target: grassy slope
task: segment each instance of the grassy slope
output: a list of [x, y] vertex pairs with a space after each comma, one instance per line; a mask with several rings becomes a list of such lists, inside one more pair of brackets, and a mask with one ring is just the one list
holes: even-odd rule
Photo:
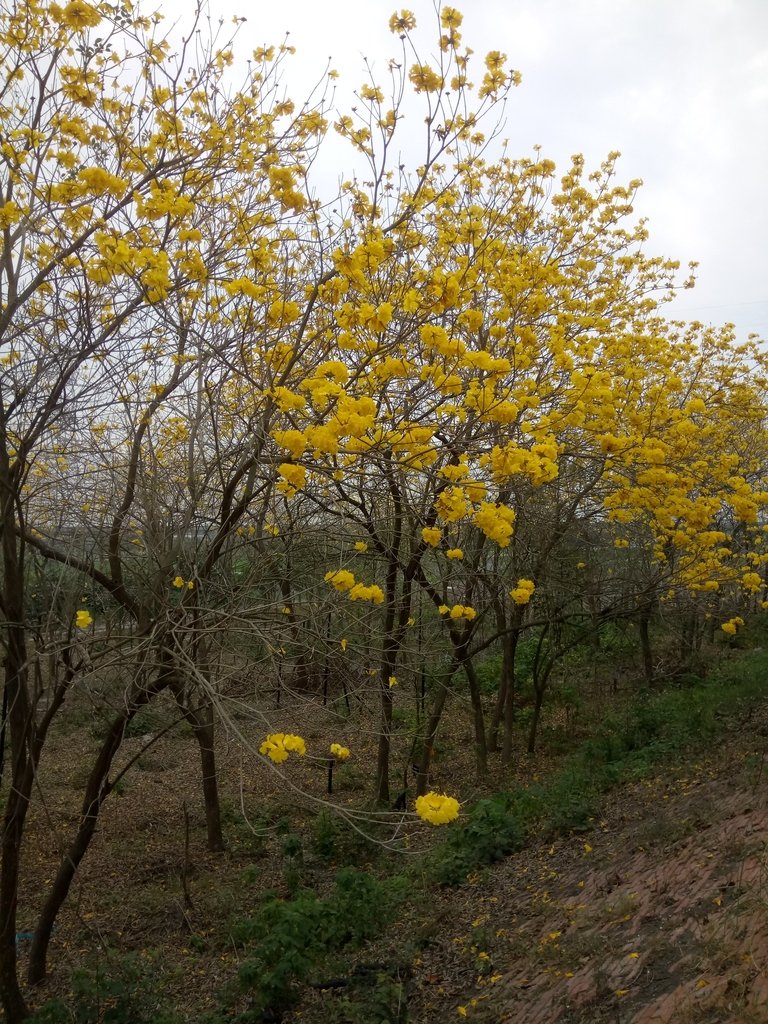
[[[169, 887], [144, 883], [120, 895], [135, 908], [120, 919], [115, 903], [98, 924], [104, 950], [100, 966], [76, 975], [58, 973], [59, 996], [38, 1019], [66, 1022], [266, 1021], [344, 1024], [475, 1019], [484, 1023], [519, 1020], [651, 1023], [654, 1004], [682, 992], [682, 1008], [668, 1005], [659, 1020], [753, 1020], [748, 1016], [721, 1016], [715, 1000], [752, 1014], [761, 970], [733, 936], [743, 930], [754, 951], [762, 948], [752, 920], [755, 903], [763, 899], [764, 775], [768, 657], [759, 651], [733, 658], [708, 683], [648, 696], [617, 710], [543, 781], [477, 802], [460, 824], [445, 830], [433, 850], [408, 862], [377, 855], [327, 817], [316, 818], [305, 832], [282, 816], [271, 816], [268, 845], [241, 829], [234, 811], [235, 842], [226, 863], [198, 855], [191, 886], [196, 909], [185, 917], [176, 892], [169, 911]], [[70, 969], [90, 964], [93, 934], [63, 922], [60, 943]], [[94, 912], [78, 909], [81, 926], [101, 908], [103, 892]], [[366, 871], [346, 871], [333, 883], [333, 874], [346, 863]], [[739, 964], [737, 989], [723, 990]], [[708, 879], [697, 887], [688, 886], [688, 876]], [[153, 899], [156, 928], [147, 934]], [[263, 891], [274, 880], [276, 899]], [[679, 918], [682, 933], [665, 925]], [[658, 889], [655, 910], [648, 892]]]

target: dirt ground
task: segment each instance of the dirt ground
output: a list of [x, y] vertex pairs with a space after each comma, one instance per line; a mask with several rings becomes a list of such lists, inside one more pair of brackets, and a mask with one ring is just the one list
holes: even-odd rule
[[466, 1020], [495, 1024], [764, 1024], [768, 1015], [768, 707], [760, 716], [679, 774], [658, 776], [613, 793], [590, 833], [535, 845], [486, 871], [462, 898], [446, 892], [437, 911], [446, 923], [446, 934], [420, 957], [411, 1009], [414, 1021]]
[[[402, 929], [426, 928], [430, 937], [414, 961], [408, 987], [408, 1021], [420, 1024], [464, 1019], [489, 1024], [763, 1024], [768, 1015], [768, 713], [767, 704], [697, 761], [613, 792], [588, 832], [551, 841], [533, 839], [523, 851], [474, 876], [465, 887], [437, 892], [425, 920], [403, 919]], [[310, 828], [325, 795], [325, 758], [292, 766], [288, 785], [241, 742], [260, 739], [251, 723], [248, 738], [222, 733], [219, 752], [228, 851], [216, 856], [205, 851], [196, 746], [190, 736], [171, 734], [142, 754], [126, 780], [125, 792], [107, 802], [99, 831], [59, 920], [51, 949], [52, 977], [37, 997], [66, 996], [72, 968], [92, 965], [105, 949], [135, 953], [153, 967], [166, 992], [186, 1013], [191, 1024], [215, 1005], [216, 993], [238, 970], [239, 950], [222, 940], [228, 921], [255, 908], [264, 889], [284, 886], [284, 866], [272, 855], [277, 812], [293, 817], [297, 830]], [[32, 930], [33, 910], [77, 816], [77, 791], [83, 780], [83, 753], [96, 742], [81, 727], [58, 737], [46, 755], [39, 798], [30, 819], [28, 867], [22, 892], [20, 929]], [[301, 732], [317, 751], [333, 739], [350, 745], [357, 756], [337, 769], [334, 801], [356, 807], [369, 795], [374, 734], [361, 727], [299, 712], [281, 718], [284, 730]], [[458, 763], [469, 736], [456, 735], [454, 751], [438, 771], [470, 780], [470, 766]], [[489, 789], [508, 787], [515, 780], [495, 770]], [[125, 757], [139, 753], [146, 737], [126, 739]], [[481, 795], [469, 781], [463, 799]], [[416, 829], [413, 841], [424, 842], [429, 831]], [[285, 1022], [304, 1019], [301, 1006]], [[185, 813], [189, 824], [189, 847], [185, 850]], [[266, 811], [267, 826], [252, 810]], [[305, 881], [312, 885], [311, 863]]]

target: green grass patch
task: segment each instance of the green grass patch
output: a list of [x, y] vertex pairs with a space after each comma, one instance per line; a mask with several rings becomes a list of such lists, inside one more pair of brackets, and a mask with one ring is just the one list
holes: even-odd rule
[[381, 932], [390, 921], [404, 895], [406, 880], [402, 877], [381, 881], [369, 874], [348, 868], [337, 872], [332, 892], [321, 898], [311, 891], [303, 890], [290, 899], [268, 898], [253, 917], [237, 921], [232, 928], [232, 941], [242, 949], [245, 958], [240, 968], [237, 987], [241, 998], [246, 997], [249, 1006], [234, 1019], [240, 1024], [256, 1024], [271, 1014], [277, 1018], [297, 1000], [302, 985], [314, 971], [322, 973], [335, 968], [335, 957], [356, 949]]

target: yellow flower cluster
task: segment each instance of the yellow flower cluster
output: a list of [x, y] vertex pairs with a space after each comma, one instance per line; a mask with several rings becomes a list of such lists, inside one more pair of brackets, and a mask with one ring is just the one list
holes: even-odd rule
[[288, 497], [291, 497], [306, 484], [306, 471], [304, 467], [300, 465], [292, 463], [283, 463], [277, 468], [281, 478], [277, 484], [277, 489], [282, 492]]
[[459, 815], [460, 806], [458, 801], [452, 797], [434, 792], [430, 792], [422, 796], [417, 797], [415, 803], [415, 810], [419, 817], [433, 825], [440, 825], [448, 823], [456, 819]]
[[490, 454], [490, 465], [494, 480], [498, 484], [504, 483], [516, 475], [526, 476], [536, 487], [553, 480], [558, 476], [557, 456], [558, 452], [557, 444], [553, 439], [534, 443], [531, 449], [522, 448], [511, 442], [503, 448], [495, 447]]
[[443, 87], [443, 79], [438, 72], [428, 65], [424, 64], [413, 64], [409, 70], [408, 77], [417, 93], [424, 92], [437, 92]]
[[291, 734], [278, 733], [269, 735], [263, 742], [259, 749], [260, 753], [270, 758], [273, 762], [278, 763], [285, 761], [289, 753], [293, 752], [300, 756], [305, 755], [306, 751], [305, 741], [301, 737]]
[[533, 595], [535, 588], [534, 582], [528, 579], [519, 579], [515, 588], [510, 591], [510, 596], [515, 603], [519, 605], [527, 605]]
[[730, 635], [735, 635], [737, 631], [737, 627], [744, 625], [744, 620], [740, 617], [737, 616], [721, 624], [722, 631]]
[[745, 589], [751, 593], [755, 594], [759, 592], [763, 586], [763, 581], [760, 575], [756, 572], [747, 572], [742, 577], [742, 584]]
[[442, 538], [442, 531], [436, 527], [426, 527], [422, 529], [422, 537], [425, 543], [433, 547], [439, 546]]
[[52, 17], [58, 22], [68, 28], [78, 31], [98, 25], [102, 19], [98, 11], [83, 0], [72, 0], [63, 9], [57, 4], [51, 4], [49, 10]]
[[330, 746], [330, 753], [338, 760], [342, 761], [347, 760], [350, 756], [350, 750], [347, 748], [337, 743], [332, 743]]
[[91, 614], [86, 610], [77, 610], [75, 623], [78, 629], [85, 629], [92, 624], [93, 620]]
[[435, 508], [441, 518], [447, 522], [455, 522], [468, 514], [468, 506], [464, 490], [458, 486], [451, 486], [442, 491], [435, 502]]
[[353, 573], [348, 570], [339, 569], [327, 572], [324, 577], [325, 581], [329, 583], [339, 592], [346, 592], [352, 601], [363, 600], [371, 601], [376, 604], [382, 603], [384, 599], [384, 593], [377, 584], [366, 585], [356, 581]]
[[416, 20], [414, 14], [409, 10], [403, 9], [398, 13], [392, 15], [389, 21], [389, 26], [391, 33], [398, 34], [406, 33], [416, 27]]
[[473, 517], [475, 525], [490, 539], [494, 541], [502, 548], [508, 546], [513, 532], [513, 525], [515, 518], [514, 510], [503, 504], [496, 504], [488, 502], [482, 502]]
[[466, 606], [459, 604], [450, 607], [446, 605], [441, 605], [438, 609], [441, 615], [448, 616], [453, 620], [465, 619], [470, 622], [475, 619], [477, 614], [476, 610], [470, 606]]
[[355, 578], [353, 572], [346, 570], [340, 569], [330, 571], [325, 574], [324, 580], [329, 583], [340, 592], [350, 591], [355, 584]]
[[349, 590], [349, 598], [353, 601], [359, 600], [370, 601], [375, 604], [381, 604], [384, 600], [384, 596], [383, 592], [379, 586], [375, 584], [367, 585], [358, 582]]
[[182, 589], [186, 587], [186, 589], [190, 590], [194, 589], [194, 581], [192, 580], [186, 581], [181, 575], [177, 575], [172, 582], [172, 586], [178, 589]]

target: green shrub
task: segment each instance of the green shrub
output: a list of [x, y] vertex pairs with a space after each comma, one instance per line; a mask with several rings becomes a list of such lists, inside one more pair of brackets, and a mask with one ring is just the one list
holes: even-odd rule
[[313, 821], [310, 846], [315, 855], [325, 862], [330, 862], [334, 860], [339, 845], [340, 831], [336, 816], [328, 810], [322, 810]]
[[323, 1024], [406, 1024], [408, 1017], [406, 986], [407, 970], [400, 971], [397, 967], [387, 970], [367, 968], [363, 966], [355, 970], [342, 996], [332, 991], [324, 994], [322, 1013]]
[[57, 999], [47, 1002], [30, 1017], [30, 1024], [183, 1024], [185, 1018], [166, 1004], [160, 983], [135, 956], [127, 956], [108, 965], [100, 964], [95, 969], [76, 971], [71, 978], [71, 992], [68, 1000]]
[[502, 665], [503, 660], [501, 655], [496, 655], [484, 659], [477, 664], [476, 669], [476, 675], [479, 688], [484, 695], [495, 695], [498, 691], [500, 686]]
[[491, 798], [478, 801], [465, 819], [457, 826], [452, 827], [443, 841], [432, 854], [427, 874], [441, 885], [457, 885], [463, 883], [472, 871], [495, 862], [520, 847], [522, 838], [522, 828], [512, 806], [512, 798], [507, 794], [500, 794]]
[[336, 874], [333, 892], [323, 899], [305, 889], [289, 900], [268, 899], [254, 917], [236, 922], [232, 930], [232, 939], [247, 950], [248, 957], [240, 967], [238, 987], [250, 997], [251, 1005], [245, 1013], [236, 1019], [243, 1023], [260, 1020], [267, 1009], [278, 1015], [295, 1002], [301, 985], [312, 970], [335, 953], [357, 948], [374, 936], [388, 923], [401, 897], [403, 882], [382, 882], [367, 873], [345, 868]]

